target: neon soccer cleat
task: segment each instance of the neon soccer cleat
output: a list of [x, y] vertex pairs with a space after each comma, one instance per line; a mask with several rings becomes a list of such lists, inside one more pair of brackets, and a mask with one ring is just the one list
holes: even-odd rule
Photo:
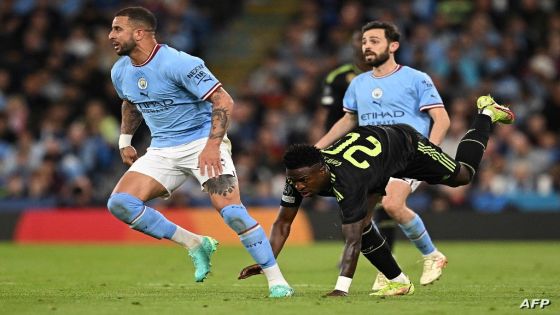
[[294, 293], [294, 289], [287, 285], [275, 285], [269, 288], [269, 298], [278, 298], [289, 297], [293, 295]]
[[515, 116], [512, 110], [505, 106], [497, 104], [494, 100], [490, 95], [480, 96], [477, 100], [477, 105], [480, 114], [485, 110], [489, 111], [489, 116], [491, 117], [492, 123], [498, 122], [506, 124], [510, 124], [514, 122]]
[[379, 272], [378, 273], [372, 287], [373, 292], [374, 291], [378, 291], [382, 289], [389, 284], [389, 280], [387, 279], [383, 273]]
[[206, 278], [211, 269], [211, 264], [210, 260], [212, 255], [217, 249], [218, 241], [208, 236], [204, 236], [201, 245], [189, 251], [189, 255], [193, 262], [195, 269], [194, 276], [196, 282], [203, 282]]
[[371, 296], [389, 296], [408, 295], [412, 295], [414, 292], [414, 285], [411, 283], [405, 284], [397, 282], [392, 282], [390, 281], [386, 286], [378, 291], [368, 294]]
[[448, 262], [447, 258], [441, 252], [437, 251], [433, 253], [424, 257], [423, 270], [422, 275], [420, 279], [420, 285], [426, 285], [430, 284], [439, 279], [441, 275], [443, 270], [446, 266]]

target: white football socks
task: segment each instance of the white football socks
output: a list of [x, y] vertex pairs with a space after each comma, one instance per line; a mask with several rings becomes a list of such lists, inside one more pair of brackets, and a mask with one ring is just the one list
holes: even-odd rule
[[409, 279], [405, 274], [401, 272], [398, 276], [392, 279], [389, 279], [389, 281], [394, 282], [396, 282], [404, 284], [410, 284], [410, 280]]
[[481, 113], [482, 114], [489, 116], [492, 119], [494, 119], [494, 114], [491, 110], [484, 108]]
[[192, 249], [197, 247], [201, 245], [202, 241], [202, 236], [197, 234], [195, 234], [177, 225], [177, 228], [175, 232], [171, 238], [171, 240], [180, 245], [189, 249]]
[[288, 285], [287, 281], [284, 278], [282, 274], [278, 265], [279, 264], [276, 264], [268, 268], [262, 270], [267, 279], [269, 288], [275, 285]]

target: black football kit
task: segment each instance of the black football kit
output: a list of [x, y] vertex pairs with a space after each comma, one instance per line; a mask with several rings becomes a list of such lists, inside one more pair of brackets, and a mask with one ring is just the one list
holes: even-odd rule
[[[360, 126], [321, 152], [331, 175], [331, 190], [318, 193], [322, 196], [335, 196], [339, 205], [343, 223], [347, 224], [359, 221], [366, 216], [368, 208], [368, 195], [376, 193], [384, 195], [386, 186], [390, 177], [400, 178], [405, 177], [425, 181], [430, 184], [443, 184], [449, 179], [454, 178], [459, 171], [460, 164], [410, 126], [403, 124], [377, 126]], [[282, 207], [299, 207], [303, 198], [292, 184], [287, 180], [281, 202]]]

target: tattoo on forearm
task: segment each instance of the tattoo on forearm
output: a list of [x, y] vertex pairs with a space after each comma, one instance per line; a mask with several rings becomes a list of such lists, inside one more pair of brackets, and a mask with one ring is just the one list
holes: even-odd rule
[[230, 112], [231, 105], [233, 101], [227, 92], [221, 88], [220, 88], [214, 92], [209, 100], [213, 103], [212, 119], [212, 123], [211, 132], [209, 136], [210, 139], [222, 138], [224, 137], [229, 126]]
[[221, 195], [225, 197], [228, 193], [232, 193], [237, 183], [237, 179], [231, 175], [221, 175], [214, 178], [209, 179], [204, 185], [207, 191], [211, 195], [216, 194]]
[[142, 114], [139, 112], [134, 104], [127, 102], [123, 102], [121, 111], [122, 115], [121, 126], [121, 134], [134, 134], [136, 130], [140, 125], [143, 119]]
[[212, 139], [219, 138], [223, 138], [226, 132], [229, 120], [228, 115], [228, 111], [223, 108], [215, 108], [212, 113], [212, 127], [211, 132], [209, 137]]

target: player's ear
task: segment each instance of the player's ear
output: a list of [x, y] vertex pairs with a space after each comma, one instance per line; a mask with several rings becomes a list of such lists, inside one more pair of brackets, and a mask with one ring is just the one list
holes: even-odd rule
[[142, 39], [144, 34], [143, 30], [140, 29], [136, 29], [134, 32], [134, 37], [136, 41], [138, 41]]
[[398, 49], [400, 47], [400, 43], [395, 41], [396, 42], [391, 42], [389, 45], [389, 50], [391, 53], [395, 53]]

